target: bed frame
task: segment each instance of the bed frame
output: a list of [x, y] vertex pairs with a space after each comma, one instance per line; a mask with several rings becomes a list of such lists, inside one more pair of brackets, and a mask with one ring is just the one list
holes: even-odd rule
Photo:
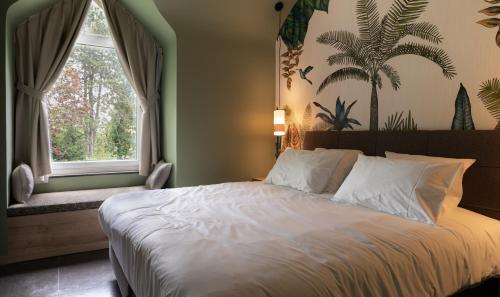
[[[500, 131], [406, 131], [402, 132], [370, 131], [350, 131], [346, 132], [316, 131], [305, 132], [304, 149], [311, 150], [316, 148], [339, 149], [358, 149], [371, 156], [384, 156], [385, 150], [399, 153], [416, 154], [445, 157], [460, 158], [472, 158], [477, 160], [473, 166], [467, 171], [464, 177], [464, 194], [460, 206], [467, 209], [477, 212], [495, 219], [500, 220]], [[458, 293], [453, 297], [480, 296], [500, 297], [500, 277], [489, 279], [473, 288]]]

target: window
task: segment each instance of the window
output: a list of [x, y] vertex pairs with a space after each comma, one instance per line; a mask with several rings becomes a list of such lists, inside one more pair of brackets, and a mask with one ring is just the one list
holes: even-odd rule
[[138, 105], [136, 95], [124, 74], [112, 41], [106, 18], [103, 9], [93, 2], [83, 25], [77, 41], [61, 74], [48, 96], [49, 114], [53, 168], [55, 175], [62, 175], [133, 171], [138, 171], [137, 148], [139, 132]]

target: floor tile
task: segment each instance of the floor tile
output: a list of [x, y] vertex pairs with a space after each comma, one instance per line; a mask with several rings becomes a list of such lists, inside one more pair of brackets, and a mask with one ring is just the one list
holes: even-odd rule
[[33, 261], [5, 266], [0, 266], [0, 297], [121, 297], [118, 286], [113, 273], [111, 265], [108, 259], [108, 249], [103, 251], [91, 252]]
[[56, 297], [58, 289], [58, 261], [57, 257], [52, 259], [27, 262], [19, 264], [4, 266], [0, 268], [0, 296], [5, 297]]
[[121, 295], [116, 281], [112, 281], [97, 287], [80, 290], [72, 290], [60, 291], [59, 297], [121, 297]]
[[59, 272], [59, 291], [60, 295], [63, 295], [74, 292], [82, 292], [93, 288], [108, 290], [115, 285], [115, 277], [106, 253], [98, 252], [61, 257]]

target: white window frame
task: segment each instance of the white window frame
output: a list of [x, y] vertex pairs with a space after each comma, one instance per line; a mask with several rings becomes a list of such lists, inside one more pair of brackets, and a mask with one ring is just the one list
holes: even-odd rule
[[[136, 99], [136, 160], [110, 160], [88, 161], [52, 162], [53, 177], [88, 175], [108, 174], [119, 173], [137, 173], [139, 170], [140, 136], [142, 119], [142, 110], [138, 101]], [[88, 34], [81, 31], [75, 45], [84, 45], [105, 48], [112, 48], [116, 50], [111, 37], [104, 37], [100, 35]]]

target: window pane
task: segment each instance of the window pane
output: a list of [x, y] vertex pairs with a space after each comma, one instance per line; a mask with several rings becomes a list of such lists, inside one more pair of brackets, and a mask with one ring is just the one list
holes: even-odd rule
[[85, 20], [82, 27], [81, 33], [86, 34], [94, 34], [107, 36], [111, 38], [111, 34], [108, 27], [107, 22], [104, 11], [94, 2], [92, 2], [89, 11]]
[[[74, 48], [62, 73], [48, 96], [52, 149], [52, 157], [54, 161], [137, 160], [136, 148], [137, 122], [136, 118], [137, 102], [135, 95], [128, 81], [125, 77], [114, 48], [100, 47], [78, 44]], [[93, 16], [91, 10], [88, 17]]]

